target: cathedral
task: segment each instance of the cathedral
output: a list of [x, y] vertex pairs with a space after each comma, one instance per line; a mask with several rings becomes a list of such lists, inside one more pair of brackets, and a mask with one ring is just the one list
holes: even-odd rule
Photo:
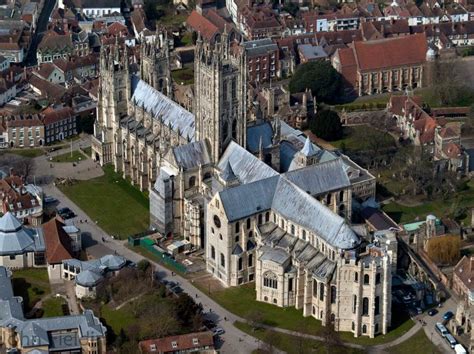
[[364, 225], [353, 224], [353, 206], [362, 201], [375, 197], [375, 177], [342, 154], [325, 150], [315, 145], [301, 132], [284, 123], [277, 114], [263, 119], [250, 118], [247, 85], [247, 72], [244, 47], [224, 32], [214, 43], [207, 43], [198, 35], [194, 57], [195, 93], [192, 113], [173, 101], [173, 87], [170, 72], [170, 55], [162, 36], [140, 46], [139, 69], [133, 70], [128, 47], [117, 44], [101, 48], [100, 61], [101, 74], [97, 118], [92, 144], [92, 157], [102, 165], [109, 164], [150, 195], [150, 226], [163, 235], [187, 239], [195, 248], [204, 248], [207, 270], [225, 286], [236, 286], [250, 282], [255, 282], [257, 300], [282, 307], [295, 307], [303, 310], [303, 316], [313, 316], [325, 325], [332, 324], [336, 330], [372, 337], [388, 332], [391, 321], [391, 274], [396, 268], [396, 238], [389, 230], [371, 235]]

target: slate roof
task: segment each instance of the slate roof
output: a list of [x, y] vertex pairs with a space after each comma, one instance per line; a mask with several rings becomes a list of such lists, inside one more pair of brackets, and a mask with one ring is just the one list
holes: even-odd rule
[[225, 181], [229, 181], [236, 180], [237, 178], [237, 176], [235, 174], [229, 161], [227, 161], [227, 164], [226, 164], [224, 169], [221, 174], [221, 178]]
[[87, 287], [97, 285], [97, 283], [101, 281], [104, 275], [108, 271], [117, 271], [121, 269], [125, 266], [127, 261], [124, 257], [117, 255], [106, 255], [98, 259], [83, 261], [75, 259], [69, 259], [63, 260], [63, 265], [67, 265], [69, 267], [78, 269], [79, 271], [75, 279], [77, 284]]
[[22, 254], [26, 252], [43, 251], [45, 250], [43, 235], [40, 229], [31, 229], [24, 227], [12, 213], [8, 212], [0, 218], [0, 255], [7, 255]]
[[226, 149], [217, 166], [221, 172], [229, 161], [235, 174], [241, 183], [245, 184], [278, 175], [278, 173], [269, 166], [257, 158], [238, 144], [232, 141]]
[[154, 119], [159, 119], [166, 125], [171, 126], [172, 130], [189, 139], [189, 141], [194, 141], [195, 127], [195, 119], [194, 115], [166, 96], [140, 79], [134, 76], [132, 79], [132, 93], [133, 91], [132, 102], [139, 107], [144, 107], [145, 111], [151, 114]]
[[292, 182], [300, 188], [314, 196], [315, 195], [326, 193], [330, 191], [347, 188], [351, 186], [351, 183], [348, 177], [343, 163], [341, 159], [337, 159], [313, 165], [285, 173], [283, 176]]
[[205, 165], [211, 163], [206, 143], [203, 141], [199, 141], [197, 142], [193, 142], [183, 145], [181, 145], [172, 149], [174, 157], [178, 166], [184, 169], [189, 169], [197, 167], [200, 165]]
[[263, 148], [272, 146], [273, 129], [270, 122], [266, 121], [266, 122], [247, 127], [247, 148], [250, 152], [255, 153], [259, 151], [260, 145], [261, 140]]
[[35, 319], [25, 319], [23, 313], [21, 297], [14, 297], [10, 275], [5, 267], [0, 266], [0, 327], [13, 327], [21, 342], [21, 347], [26, 348], [44, 346], [49, 349], [58, 348], [58, 339], [61, 334], [66, 332], [71, 336], [78, 337], [74, 340], [70, 336], [68, 341], [61, 341], [62, 348], [66, 350], [76, 348], [80, 338], [92, 338], [105, 337], [106, 333], [106, 328], [101, 323], [91, 310], [85, 310], [83, 314], [70, 316]]
[[296, 262], [300, 262], [303, 266], [311, 272], [313, 276], [322, 280], [331, 280], [336, 268], [336, 263], [328, 259], [307, 241], [298, 238], [286, 232], [273, 223], [267, 223], [259, 227], [259, 230], [262, 235], [263, 244], [260, 248], [260, 256], [259, 260], [264, 261], [269, 261], [274, 262], [282, 266], [289, 261], [292, 257]]
[[313, 232], [330, 244], [341, 249], [352, 249], [360, 243], [358, 236], [354, 233], [344, 219], [333, 212], [310, 195], [283, 176], [274, 176], [269, 178], [231, 188], [221, 191], [219, 195], [227, 217], [230, 222], [242, 219], [260, 212], [271, 209], [291, 221]]

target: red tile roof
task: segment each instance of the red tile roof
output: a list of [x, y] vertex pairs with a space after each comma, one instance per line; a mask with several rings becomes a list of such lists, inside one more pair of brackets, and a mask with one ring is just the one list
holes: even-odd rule
[[396, 95], [392, 95], [390, 98], [389, 104], [390, 110], [391, 113], [396, 115], [401, 116], [405, 113], [403, 113], [403, 107], [404, 109], [407, 105], [408, 101], [411, 101], [412, 105], [415, 104], [413, 105], [421, 106], [422, 102], [422, 98], [420, 96], [416, 96]]
[[66, 107], [58, 109], [54, 109], [49, 107], [42, 112], [44, 115], [43, 121], [45, 125], [53, 124], [53, 123], [61, 121], [70, 117], [73, 116], [73, 112], [72, 108], [68, 107]]
[[202, 37], [207, 40], [212, 40], [217, 33], [219, 33], [219, 28], [209, 20], [201, 15], [195, 10], [194, 10], [187, 19], [187, 25], [191, 27], [195, 31], [201, 34]]
[[46, 259], [48, 264], [55, 264], [62, 263], [63, 260], [73, 258], [71, 249], [72, 249], [70, 236], [65, 232], [63, 228], [65, 225], [60, 221], [56, 218], [49, 221], [43, 225], [43, 231], [46, 249]]
[[454, 143], [450, 143], [443, 147], [443, 154], [449, 158], [456, 158], [460, 156], [462, 151], [461, 147], [458, 144]]
[[204, 348], [208, 348], [212, 349], [214, 345], [214, 340], [211, 332], [198, 332], [188, 334], [173, 336], [157, 339], [147, 340], [139, 342], [139, 346], [142, 353], [172, 353], [189, 350]]
[[356, 59], [360, 71], [370, 71], [395, 67], [399, 67], [409, 65], [421, 64], [425, 62], [427, 47], [427, 42], [425, 33], [408, 36], [364, 42], [354, 42], [353, 46]]

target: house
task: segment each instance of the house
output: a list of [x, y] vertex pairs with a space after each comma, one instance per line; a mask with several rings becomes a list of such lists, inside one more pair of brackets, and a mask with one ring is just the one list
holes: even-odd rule
[[121, 12], [120, 0], [75, 0], [74, 2], [76, 11], [83, 13], [86, 17], [93, 18], [101, 17], [109, 15], [120, 14]]
[[27, 2], [22, 8], [21, 19], [27, 23], [34, 30], [36, 27], [37, 22], [39, 14], [39, 7], [37, 2]]
[[38, 65], [40, 66], [36, 72], [37, 75], [43, 79], [54, 84], [65, 84], [65, 75], [63, 70], [62, 70], [57, 66], [50, 62], [44, 62]]
[[170, 353], [194, 353], [198, 352], [203, 353], [217, 353], [214, 349], [214, 338], [212, 332], [206, 331], [208, 332], [198, 332], [155, 339], [140, 341], [139, 346], [140, 353], [149, 354], [155, 353], [159, 354]]
[[326, 60], [328, 56], [327, 54], [324, 50], [322, 46], [314, 46], [310, 44], [302, 44], [298, 46], [298, 52], [300, 60], [300, 63], [304, 64], [305, 63], [313, 61]]
[[9, 212], [13, 214], [18, 219], [24, 223], [28, 223], [32, 225], [37, 226], [42, 223], [43, 213], [43, 193], [41, 188], [32, 184], [25, 184], [21, 177], [14, 175], [10, 175], [0, 180], [0, 196], [2, 204], [1, 209], [2, 214]]
[[78, 254], [73, 251], [72, 241], [65, 229], [67, 226], [57, 218], [53, 218], [42, 226], [46, 249], [46, 261], [49, 279], [52, 281], [61, 279], [62, 265], [63, 260], [71, 259], [75, 253], [76, 257]]
[[116, 255], [107, 255], [98, 259], [86, 261], [82, 261], [75, 259], [67, 259], [62, 261], [62, 268], [61, 277], [66, 280], [74, 281], [76, 297], [80, 299], [86, 297], [95, 297], [97, 286], [107, 277], [115, 275], [127, 265], [127, 261], [124, 257]]
[[44, 145], [45, 139], [44, 125], [39, 114], [34, 114], [30, 115], [21, 115], [4, 118], [8, 136], [8, 140], [10, 147], [35, 147]]
[[45, 265], [45, 245], [42, 228], [28, 228], [21, 223], [11, 212], [6, 212], [0, 219], [0, 266], [12, 269], [18, 269], [43, 266]]
[[0, 106], [2, 106], [9, 102], [12, 99], [17, 95], [17, 83], [13, 82], [6, 78], [0, 77]]
[[44, 129], [45, 139], [45, 143], [48, 144], [70, 138], [78, 133], [77, 118], [74, 114], [72, 108], [68, 107], [56, 108], [49, 107], [42, 112], [43, 116]]
[[24, 41], [26, 33], [25, 29], [25, 25], [23, 21], [19, 22], [21, 23], [9, 24], [0, 23], [3, 28], [2, 34], [0, 32], [0, 55], [6, 57], [10, 62], [19, 63], [23, 62], [25, 53], [25, 45]]
[[332, 60], [332, 65], [344, 78], [348, 92], [352, 90], [359, 96], [375, 94], [386, 92], [400, 91], [424, 86], [423, 75], [423, 67], [426, 61], [428, 49], [425, 33], [395, 38], [382, 39], [373, 41], [353, 42], [349, 48], [338, 49]]
[[280, 37], [283, 30], [283, 27], [270, 6], [266, 5], [244, 5], [239, 11], [237, 24], [246, 37], [251, 40], [266, 38], [275, 38]]
[[244, 49], [246, 53], [246, 57], [248, 72], [247, 79], [249, 83], [266, 82], [272, 80], [276, 80], [279, 76], [279, 50], [277, 45], [269, 38], [268, 38], [244, 42]]
[[51, 62], [56, 59], [62, 58], [67, 59], [73, 54], [74, 47], [71, 34], [59, 34], [51, 30], [46, 33], [45, 34], [42, 39], [38, 46], [37, 53], [37, 58], [39, 65], [43, 62]]
[[14, 295], [11, 279], [11, 274], [6, 267], [0, 267], [0, 345], [7, 347], [14, 347], [17, 352], [42, 353], [57, 352], [58, 346], [62, 352], [77, 353], [87, 353], [106, 354], [106, 328], [94, 314], [91, 310], [85, 310], [82, 314], [58, 317], [34, 319], [26, 319], [22, 304], [26, 299]]

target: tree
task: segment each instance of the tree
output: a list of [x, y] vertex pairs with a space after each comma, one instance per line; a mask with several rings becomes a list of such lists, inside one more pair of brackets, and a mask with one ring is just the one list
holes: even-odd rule
[[291, 93], [302, 92], [309, 88], [314, 96], [315, 95], [318, 102], [332, 103], [336, 102], [341, 92], [342, 86], [342, 81], [341, 76], [332, 66], [329, 61], [317, 61], [303, 64], [298, 67], [290, 82], [289, 87]]
[[343, 137], [343, 130], [341, 122], [339, 116], [336, 111], [328, 110], [322, 110], [317, 113], [316, 117], [309, 122], [309, 127], [312, 133], [318, 137], [328, 141], [338, 140]]
[[460, 243], [461, 241], [459, 235], [448, 235], [442, 236], [434, 237], [428, 240], [427, 245], [427, 252], [430, 259], [434, 262], [438, 264], [451, 265], [455, 264], [460, 258]]
[[264, 319], [263, 313], [260, 310], [254, 309], [247, 314], [247, 318], [249, 322], [250, 325], [252, 326], [253, 330], [257, 330], [257, 329], [261, 328], [262, 323]]
[[140, 272], [145, 273], [151, 265], [149, 261], [145, 259], [141, 259], [137, 264], [137, 268]]

